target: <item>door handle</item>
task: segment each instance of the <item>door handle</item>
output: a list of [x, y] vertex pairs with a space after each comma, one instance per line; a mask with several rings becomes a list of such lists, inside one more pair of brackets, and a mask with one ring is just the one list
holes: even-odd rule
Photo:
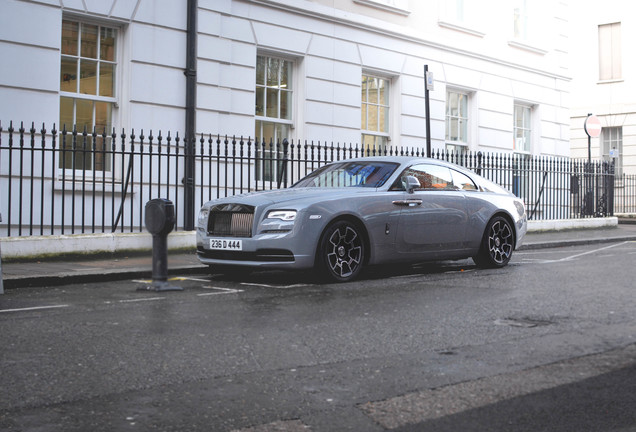
[[396, 200], [392, 202], [394, 205], [401, 206], [406, 206], [411, 207], [418, 206], [422, 204], [422, 200], [420, 199], [407, 199], [405, 200]]

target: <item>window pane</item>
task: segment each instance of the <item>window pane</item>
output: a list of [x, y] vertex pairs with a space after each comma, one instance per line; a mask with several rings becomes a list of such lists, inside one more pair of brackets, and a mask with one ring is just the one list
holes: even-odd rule
[[110, 28], [101, 28], [100, 47], [100, 59], [102, 60], [114, 62], [115, 60], [115, 49], [116, 29]]
[[456, 189], [467, 190], [476, 190], [478, 189], [474, 183], [469, 177], [464, 174], [454, 170], [451, 170], [453, 180], [453, 184]]
[[112, 121], [111, 117], [112, 113], [111, 104], [106, 102], [95, 102], [95, 129], [98, 133], [102, 133], [105, 130], [107, 134], [110, 132], [112, 125]]
[[377, 79], [375, 78], [371, 78], [368, 84], [368, 102], [370, 103], [377, 104], [378, 102], [378, 86]]
[[78, 55], [78, 39], [79, 29], [78, 31], [79, 24], [75, 22], [63, 21], [62, 26], [62, 37], [61, 50], [62, 54], [71, 55]]
[[92, 25], [82, 24], [81, 39], [81, 43], [80, 56], [90, 58], [97, 58], [97, 33], [98, 29], [97, 26]]
[[292, 101], [291, 92], [285, 91], [280, 91], [280, 119], [291, 119], [291, 103]]
[[621, 38], [620, 23], [614, 23], [612, 24], [601, 25], [598, 27], [599, 37], [599, 80], [605, 80], [618, 79], [622, 78], [622, 67]]
[[97, 95], [96, 88], [97, 61], [81, 60], [80, 63], [80, 93], [86, 94]]
[[379, 104], [382, 105], [388, 105], [388, 86], [387, 81], [383, 80], [379, 80]]
[[272, 87], [278, 87], [279, 81], [279, 76], [280, 60], [272, 58], [268, 58], [267, 79], [267, 86]]
[[266, 92], [266, 99], [267, 97], [266, 106], [266, 116], [269, 117], [278, 118], [278, 91], [268, 88]]
[[291, 76], [290, 63], [286, 61], [281, 61], [280, 87], [284, 89], [291, 90], [291, 81], [290, 83]]
[[367, 126], [367, 130], [374, 131], [379, 131], [378, 122], [379, 118], [378, 111], [378, 106], [374, 105], [369, 105], [367, 108], [368, 115], [367, 119], [368, 123]]
[[89, 131], [92, 131], [93, 121], [93, 101], [80, 99], [76, 99], [76, 123], [78, 132], [82, 132], [85, 126]]
[[69, 58], [62, 58], [61, 63], [60, 91], [71, 92], [77, 92], [77, 60]]
[[361, 109], [361, 129], [366, 130], [368, 130], [367, 115], [367, 106], [366, 104], [362, 104]]
[[265, 73], [266, 61], [264, 57], [262, 56], [257, 56], [256, 77], [256, 84], [259, 85], [265, 85]]
[[369, 77], [363, 75], [362, 78], [361, 86], [361, 90], [362, 102], [368, 102], [367, 98], [367, 94], [369, 82]]
[[62, 130], [66, 125], [66, 130], [71, 131], [74, 123], [74, 102], [72, 98], [60, 97], [60, 118], [59, 129]]
[[258, 116], [264, 116], [265, 90], [264, 86], [260, 88], [256, 88], [256, 92], [255, 113]]
[[383, 132], [388, 132], [388, 107], [380, 107], [379, 110], [379, 118], [378, 131]]
[[115, 69], [114, 65], [102, 62], [100, 65], [99, 93], [100, 96], [110, 97], [114, 96], [115, 73]]
[[[97, 152], [94, 156], [95, 165], [94, 169], [98, 171], [110, 171], [111, 166], [109, 154], [103, 153], [110, 150], [110, 143], [112, 139], [109, 135], [112, 128], [112, 120], [111, 116], [112, 110], [110, 103], [102, 102], [96, 102], [95, 107], [95, 130], [98, 135], [95, 142], [95, 149]], [[103, 134], [105, 131], [106, 137], [104, 140]]]

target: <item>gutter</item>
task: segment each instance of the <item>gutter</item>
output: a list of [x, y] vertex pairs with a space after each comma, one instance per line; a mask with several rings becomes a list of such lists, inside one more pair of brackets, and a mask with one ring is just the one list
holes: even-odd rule
[[196, 69], [197, 61], [197, 18], [198, 0], [187, 0], [187, 28], [186, 51], [186, 68], [184, 72], [186, 79], [186, 104], [185, 133], [184, 141], [185, 149], [184, 186], [184, 230], [189, 231], [194, 229], [195, 211], [194, 205], [195, 201], [194, 197], [195, 193], [194, 188], [195, 160], [196, 126], [196, 93], [197, 73]]

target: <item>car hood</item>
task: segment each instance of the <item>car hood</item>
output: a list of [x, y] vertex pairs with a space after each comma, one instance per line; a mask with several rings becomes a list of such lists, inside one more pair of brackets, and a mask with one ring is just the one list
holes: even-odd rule
[[211, 201], [206, 205], [214, 205], [224, 203], [238, 203], [256, 206], [290, 203], [300, 204], [306, 200], [313, 203], [322, 198], [330, 200], [348, 197], [354, 195], [367, 193], [377, 190], [370, 188], [312, 188], [291, 188], [278, 190], [262, 191], [247, 193]]

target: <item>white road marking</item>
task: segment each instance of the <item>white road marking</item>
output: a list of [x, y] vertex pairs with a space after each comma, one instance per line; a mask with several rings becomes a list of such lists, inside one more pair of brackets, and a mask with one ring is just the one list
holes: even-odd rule
[[167, 298], [165, 297], [149, 297], [147, 298], [142, 298], [123, 300], [119, 300], [119, 303], [130, 303], [134, 302], [153, 301], [164, 300]]
[[[597, 253], [606, 250], [620, 246], [623, 246], [627, 244], [633, 242], [627, 241], [618, 243], [592, 250], [567, 256], [559, 259], [552, 259], [554, 260], [546, 259], [541, 259], [523, 258], [523, 261], [527, 262], [531, 262], [544, 264], [551, 263], [557, 263], [571, 261], [584, 256]], [[606, 254], [602, 256], [607, 256]]]
[[241, 282], [241, 285], [252, 286], [268, 288], [284, 289], [288, 289], [300, 287], [310, 286], [310, 284], [303, 284], [281, 285], [275, 285], [265, 284], [253, 283]]
[[49, 309], [62, 308], [69, 307], [69, 305], [65, 304], [61, 304], [63, 305], [54, 305], [44, 306], [32, 307], [24, 308], [8, 309], [0, 310], [0, 313], [15, 312], [29, 311], [38, 310], [44, 310]]
[[197, 296], [208, 296], [215, 295], [230, 294], [243, 292], [242, 290], [226, 288], [217, 287], [209, 286], [203, 286], [204, 289], [208, 289], [220, 291], [221, 292], [213, 292], [197, 294]]

